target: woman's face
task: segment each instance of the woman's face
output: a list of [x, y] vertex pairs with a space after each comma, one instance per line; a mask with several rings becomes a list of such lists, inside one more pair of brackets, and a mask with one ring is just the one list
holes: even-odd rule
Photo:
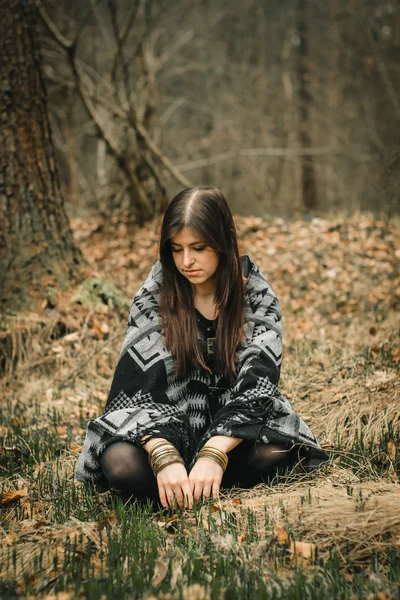
[[185, 227], [176, 235], [170, 240], [173, 259], [176, 267], [193, 285], [203, 287], [207, 289], [210, 283], [214, 283], [213, 278], [218, 266], [218, 255], [204, 240], [201, 236], [187, 227]]

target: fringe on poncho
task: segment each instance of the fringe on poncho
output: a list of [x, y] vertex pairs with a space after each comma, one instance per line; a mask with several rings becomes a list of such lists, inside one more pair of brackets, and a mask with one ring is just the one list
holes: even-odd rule
[[288, 401], [280, 392], [277, 386], [279, 380], [282, 354], [282, 328], [281, 311], [277, 297], [254, 262], [246, 255], [241, 257], [242, 271], [247, 280], [245, 287], [244, 327], [246, 341], [238, 348], [235, 383], [231, 386], [224, 377], [215, 373], [211, 375], [201, 367], [192, 370], [186, 378], [176, 379], [174, 360], [171, 354], [165, 347], [158, 311], [158, 298], [162, 277], [162, 270], [160, 260], [153, 266], [147, 279], [134, 296], [129, 313], [127, 330], [103, 415], [89, 422], [82, 452], [78, 459], [76, 470], [77, 480], [96, 487], [100, 493], [109, 488], [100, 465], [101, 454], [107, 446], [117, 441], [129, 441], [141, 446], [142, 440], [156, 437], [167, 439], [177, 447], [189, 470], [194, 463], [196, 454], [209, 438], [217, 435], [228, 436], [267, 443], [278, 443], [287, 448], [297, 445], [302, 448], [305, 459], [303, 466], [308, 470], [315, 469], [329, 458], [301, 417], [296, 414]]

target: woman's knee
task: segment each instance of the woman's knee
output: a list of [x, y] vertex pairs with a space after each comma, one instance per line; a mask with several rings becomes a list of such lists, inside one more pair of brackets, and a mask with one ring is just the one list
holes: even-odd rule
[[248, 459], [250, 468], [260, 473], [268, 472], [272, 470], [281, 469], [292, 466], [292, 455], [290, 451], [282, 446], [275, 444], [268, 444], [260, 442], [255, 444], [252, 450], [250, 451]]
[[134, 487], [138, 480], [143, 480], [143, 469], [146, 456], [142, 456], [145, 451], [134, 444], [129, 442], [116, 442], [106, 448], [101, 457], [101, 467], [110, 487], [117, 489], [123, 489], [127, 487]]

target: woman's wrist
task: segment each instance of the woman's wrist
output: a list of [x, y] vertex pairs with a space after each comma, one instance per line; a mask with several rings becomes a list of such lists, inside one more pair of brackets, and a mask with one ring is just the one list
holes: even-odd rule
[[142, 447], [149, 453], [151, 452], [152, 448], [160, 442], [166, 442], [168, 441], [163, 438], [152, 438], [147, 441], [147, 442], [142, 440]]
[[228, 455], [224, 451], [210, 445], [203, 447], [198, 453], [196, 457], [196, 462], [201, 459], [205, 459], [210, 460], [217, 463], [221, 468], [223, 472], [226, 470], [228, 463]]
[[213, 436], [207, 441], [203, 447], [211, 446], [220, 450], [227, 453], [233, 449], [240, 444], [243, 440], [240, 438], [236, 438], [225, 436]]
[[157, 439], [151, 446], [148, 455], [149, 464], [155, 476], [157, 476], [160, 471], [166, 467], [174, 463], [179, 463], [183, 465], [185, 464], [179, 452], [172, 443], [164, 439]]

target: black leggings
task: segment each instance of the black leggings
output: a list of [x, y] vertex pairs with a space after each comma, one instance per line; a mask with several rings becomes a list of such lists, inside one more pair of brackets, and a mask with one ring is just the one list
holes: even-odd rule
[[[104, 450], [101, 459], [101, 467], [110, 488], [116, 489], [123, 500], [134, 498], [142, 500], [148, 498], [154, 501], [158, 499], [158, 488], [156, 479], [149, 465], [147, 451], [130, 442], [114, 442]], [[290, 468], [299, 461], [298, 448], [286, 450], [276, 445], [243, 441], [228, 454], [229, 460], [228, 465], [221, 482], [221, 488], [239, 487], [248, 488], [272, 478], [278, 473]]]

